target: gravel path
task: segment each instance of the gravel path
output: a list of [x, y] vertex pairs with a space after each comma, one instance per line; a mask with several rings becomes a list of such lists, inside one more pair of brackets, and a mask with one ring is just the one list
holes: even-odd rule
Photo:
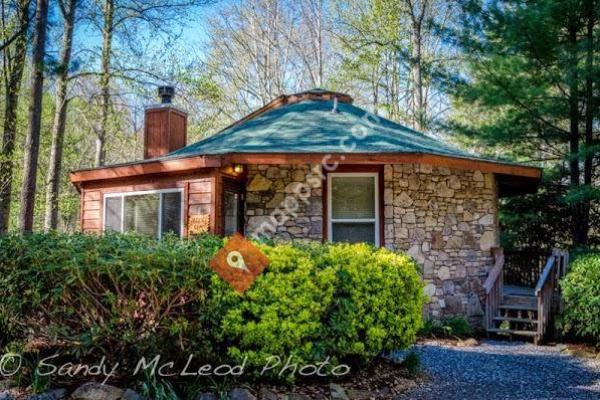
[[420, 356], [424, 369], [431, 378], [430, 382], [406, 394], [403, 399], [477, 400], [518, 399], [600, 399], [600, 361], [581, 359], [561, 353], [561, 346], [534, 346], [530, 344], [518, 342], [484, 341], [480, 346], [464, 348], [445, 346], [434, 343], [419, 345], [415, 348]]

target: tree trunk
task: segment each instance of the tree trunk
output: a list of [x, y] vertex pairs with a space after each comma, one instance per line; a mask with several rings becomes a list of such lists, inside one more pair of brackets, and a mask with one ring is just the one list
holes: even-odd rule
[[52, 131], [52, 141], [50, 153], [49, 167], [46, 179], [46, 190], [45, 213], [44, 228], [46, 232], [57, 229], [59, 183], [60, 180], [62, 161], [63, 142], [67, 109], [68, 104], [67, 95], [67, 88], [70, 63], [76, 6], [77, 0], [67, 0], [66, 4], [62, 4], [64, 25], [63, 34], [63, 41], [60, 59], [59, 71], [56, 83], [55, 112]]
[[48, 0], [37, 0], [36, 15], [35, 38], [33, 50], [32, 65], [31, 94], [28, 116], [28, 127], [25, 145], [24, 165], [23, 174], [23, 182], [21, 194], [20, 230], [23, 233], [31, 231], [33, 227], [33, 219], [36, 189], [37, 170], [41, 122], [43, 89], [44, 67], [44, 57], [47, 26]]
[[324, 10], [323, 0], [319, 0], [318, 3], [317, 18], [316, 39], [317, 53], [318, 75], [318, 79], [317, 86], [322, 87], [324, 79], [324, 71], [323, 48], [323, 8]]
[[105, 0], [104, 9], [103, 45], [102, 50], [100, 90], [101, 90], [101, 125], [96, 140], [95, 166], [103, 166], [105, 162], [105, 143], [108, 127], [107, 128], [110, 109], [110, 81], [111, 73], [110, 66], [112, 47], [112, 40], [114, 25], [114, 0]]
[[421, 48], [422, 44], [421, 24], [416, 22], [413, 26], [413, 30], [411, 36], [412, 45], [411, 58], [411, 72], [413, 83], [412, 97], [413, 99], [413, 114], [415, 129], [420, 130], [424, 129], [425, 121], [425, 112], [423, 104], [423, 90], [421, 60], [422, 56], [422, 52]]
[[[585, 89], [585, 144], [588, 149], [593, 146], [594, 134], [594, 117], [596, 110], [594, 99], [594, 27], [596, 23], [596, 10], [594, 6], [594, 0], [586, 0], [586, 15], [587, 19], [586, 36], [587, 45], [586, 52], [586, 63], [585, 68], [586, 72]], [[593, 163], [594, 156], [591, 151], [587, 151], [585, 156], [584, 167], [584, 175], [583, 182], [587, 185], [592, 185]]]
[[[568, 75], [569, 93], [569, 119], [570, 123], [569, 134], [569, 156], [570, 186], [571, 190], [578, 190], [580, 186], [579, 146], [580, 138], [579, 126], [580, 118], [578, 102], [579, 97], [578, 86], [577, 55], [577, 23], [570, 23], [568, 30], [568, 38], [570, 45], [570, 51]], [[582, 209], [580, 201], [571, 204], [572, 222], [572, 240], [574, 246], [581, 246], [586, 244], [586, 239], [583, 233], [582, 224]]]
[[18, 8], [18, 28], [21, 32], [14, 42], [14, 52], [7, 48], [4, 50], [5, 64], [5, 90], [6, 100], [4, 113], [3, 130], [2, 155], [0, 159], [0, 235], [7, 232], [9, 224], [11, 203], [13, 168], [13, 159], [15, 143], [18, 104], [27, 48], [27, 27], [29, 23], [29, 0], [20, 0]]
[[[593, 135], [593, 127], [595, 110], [594, 93], [594, 49], [595, 45], [594, 40], [594, 26], [596, 22], [596, 12], [594, 0], [587, 0], [585, 3], [585, 15], [587, 19], [586, 34], [586, 79], [585, 102], [586, 106], [585, 119], [585, 143], [586, 151], [584, 161], [584, 185], [591, 187], [593, 176], [593, 161], [594, 155], [592, 149], [594, 140]], [[582, 207], [582, 230], [585, 234], [586, 243], [588, 238], [590, 221], [590, 211], [591, 205], [589, 197], [585, 197]]]

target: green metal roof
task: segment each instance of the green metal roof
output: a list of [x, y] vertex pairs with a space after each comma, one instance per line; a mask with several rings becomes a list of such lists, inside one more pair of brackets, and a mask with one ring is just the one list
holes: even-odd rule
[[337, 102], [337, 112], [333, 112], [334, 102], [327, 100], [303, 100], [295, 103], [284, 105], [237, 124], [233, 125], [214, 135], [170, 153], [164, 158], [181, 157], [200, 155], [219, 155], [231, 153], [422, 153], [483, 160], [483, 159], [443, 143], [435, 139], [384, 118], [373, 115], [362, 109], [345, 102]]

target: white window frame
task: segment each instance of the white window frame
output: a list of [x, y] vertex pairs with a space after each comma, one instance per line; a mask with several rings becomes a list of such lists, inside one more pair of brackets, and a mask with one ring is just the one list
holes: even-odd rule
[[[328, 241], [333, 242], [333, 223], [342, 223], [346, 222], [351, 223], [374, 223], [375, 235], [375, 246], [380, 246], [380, 220], [379, 197], [379, 173], [377, 172], [368, 173], [356, 172], [340, 172], [336, 173], [331, 173], [327, 174], [327, 217]], [[375, 214], [374, 218], [366, 219], [367, 218], [351, 219], [334, 219], [332, 216], [332, 178], [336, 177], [372, 177], [375, 183], [374, 188]]]
[[158, 218], [158, 228], [157, 237], [159, 240], [162, 236], [162, 193], [181, 193], [180, 222], [180, 229], [179, 236], [183, 238], [184, 226], [184, 192], [183, 188], [172, 188], [170, 189], [166, 189], [142, 191], [118, 192], [104, 194], [103, 205], [103, 220], [102, 231], [105, 232], [106, 228], [106, 220], [107, 212], [106, 214], [107, 198], [121, 197], [121, 221], [120, 232], [124, 232], [124, 201], [125, 197], [131, 196], [151, 194], [158, 194], [159, 201]]

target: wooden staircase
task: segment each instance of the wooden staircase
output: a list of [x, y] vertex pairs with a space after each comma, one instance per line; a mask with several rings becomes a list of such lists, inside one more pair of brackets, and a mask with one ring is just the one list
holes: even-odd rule
[[490, 333], [506, 335], [511, 337], [515, 336], [536, 337], [537, 333], [538, 317], [537, 300], [532, 289], [530, 293], [526, 293], [514, 294], [505, 287], [503, 292], [503, 296], [500, 304], [498, 308], [498, 314], [492, 318], [493, 326], [486, 330]]
[[495, 264], [484, 285], [486, 292], [486, 331], [490, 334], [506, 335], [512, 338], [516, 336], [533, 338], [536, 344], [540, 343], [545, 337], [554, 314], [560, 311], [560, 293], [557, 281], [565, 274], [568, 263], [568, 253], [559, 249], [552, 252], [539, 276], [535, 288], [511, 285], [504, 287], [504, 267], [505, 259], [502, 249], [498, 248], [493, 250]]

